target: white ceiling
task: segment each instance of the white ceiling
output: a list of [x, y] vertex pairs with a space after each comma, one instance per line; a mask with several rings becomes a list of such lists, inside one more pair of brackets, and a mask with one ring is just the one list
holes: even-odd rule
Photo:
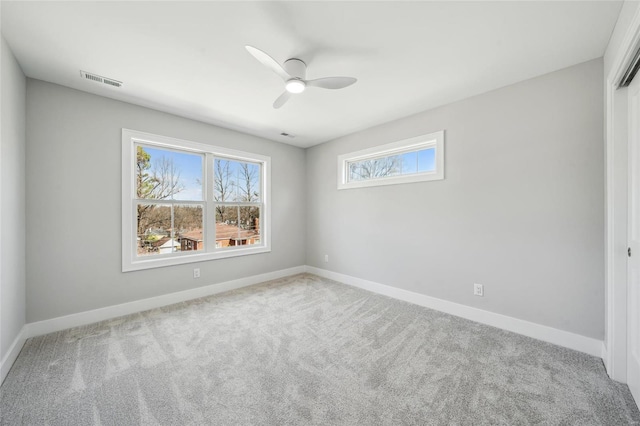
[[[621, 8], [621, 1], [521, 2], [188, 2], [2, 2], [2, 32], [27, 76], [156, 109], [306, 148], [356, 131], [602, 56]], [[341, 90], [309, 89], [276, 111], [271, 103], [283, 92], [283, 83], [277, 75], [256, 61], [243, 47], [248, 44], [262, 49], [281, 62], [294, 56], [307, 62], [307, 78], [344, 75], [358, 78], [357, 84]], [[81, 79], [79, 69], [125, 82], [119, 89]], [[297, 136], [292, 139], [280, 136], [281, 131]]]

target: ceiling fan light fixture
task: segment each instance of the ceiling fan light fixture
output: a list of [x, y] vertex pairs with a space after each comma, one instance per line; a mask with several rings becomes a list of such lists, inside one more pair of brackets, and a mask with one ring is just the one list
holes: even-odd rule
[[306, 86], [305, 82], [301, 80], [297, 79], [292, 79], [288, 81], [287, 80], [285, 87], [286, 90], [291, 93], [297, 94], [301, 93], [305, 90]]
[[245, 49], [257, 60], [284, 80], [285, 84], [285, 91], [273, 102], [273, 108], [277, 109], [281, 107], [290, 99], [292, 94], [299, 94], [305, 91], [306, 86], [327, 89], [341, 89], [349, 86], [355, 83], [358, 79], [351, 77], [327, 77], [310, 80], [306, 80], [306, 65], [302, 60], [295, 58], [287, 59], [282, 65], [266, 53], [261, 50], [251, 46], [247, 45]]

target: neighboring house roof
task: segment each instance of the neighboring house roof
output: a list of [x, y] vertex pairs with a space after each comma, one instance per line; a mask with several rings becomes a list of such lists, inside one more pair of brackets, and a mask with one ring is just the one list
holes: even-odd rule
[[165, 248], [176, 247], [180, 245], [176, 240], [172, 239], [167, 239], [163, 244], [158, 247], [163, 248]]
[[[227, 239], [240, 240], [250, 238], [260, 234], [254, 230], [244, 230], [240, 229], [235, 225], [230, 225], [223, 223], [216, 223], [216, 240], [229, 240]], [[201, 229], [182, 233], [181, 238], [197, 241], [203, 241], [203, 234]]]
[[180, 235], [181, 240], [182, 239], [187, 239], [195, 241], [202, 241], [203, 239], [203, 235], [202, 230], [194, 230], [196, 231], [192, 231], [186, 232]]
[[244, 230], [240, 229], [235, 225], [228, 225], [224, 223], [216, 223], [216, 240], [223, 240], [232, 239], [236, 240], [241, 239], [246, 239], [258, 235], [258, 233], [254, 230]]
[[159, 239], [154, 241], [147, 241], [146, 243], [151, 245], [153, 247], [159, 247], [169, 240], [171, 238], [167, 237], [163, 237]]

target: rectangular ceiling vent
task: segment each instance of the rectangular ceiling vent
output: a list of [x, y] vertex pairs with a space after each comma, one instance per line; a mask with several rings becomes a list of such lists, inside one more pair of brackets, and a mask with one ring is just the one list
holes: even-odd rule
[[80, 73], [82, 78], [84, 78], [95, 82], [102, 83], [109, 85], [113, 87], [121, 87], [123, 83], [120, 81], [104, 77], [91, 73], [86, 72], [81, 70]]

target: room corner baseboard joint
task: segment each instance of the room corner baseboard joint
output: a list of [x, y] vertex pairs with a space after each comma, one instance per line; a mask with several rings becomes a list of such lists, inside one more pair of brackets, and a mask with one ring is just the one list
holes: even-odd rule
[[9, 349], [0, 363], [0, 385], [3, 383], [14, 362], [15, 362], [27, 339], [27, 325], [24, 325], [12, 343]]

